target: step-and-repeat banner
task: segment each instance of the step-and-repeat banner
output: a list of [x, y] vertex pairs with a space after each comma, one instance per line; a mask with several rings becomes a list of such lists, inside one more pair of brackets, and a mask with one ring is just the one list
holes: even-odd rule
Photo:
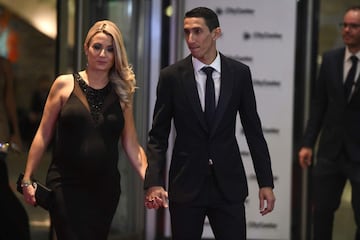
[[[262, 121], [264, 134], [268, 144], [271, 156], [274, 176], [276, 200], [275, 210], [269, 215], [261, 216], [259, 212], [258, 187], [250, 155], [240, 122], [238, 122], [237, 135], [245, 167], [248, 175], [249, 195], [246, 201], [247, 233], [248, 239], [290, 239], [291, 217], [291, 172], [292, 150], [293, 109], [296, 19], [296, 0], [186, 0], [184, 10], [187, 11], [195, 7], [204, 6], [211, 8], [218, 14], [223, 35], [217, 42], [217, 49], [224, 54], [248, 65], [251, 69], [259, 114]], [[210, 239], [214, 237], [207, 219], [206, 219], [203, 236]], [[165, 217], [165, 237], [171, 237], [169, 213]], [[184, 40], [184, 56], [190, 54]]]

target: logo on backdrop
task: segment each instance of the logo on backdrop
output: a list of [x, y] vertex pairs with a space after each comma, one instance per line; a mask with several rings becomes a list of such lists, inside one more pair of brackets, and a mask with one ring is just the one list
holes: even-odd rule
[[236, 60], [242, 62], [252, 63], [253, 61], [253, 57], [251, 56], [247, 56], [231, 55], [227, 55], [227, 56]]
[[255, 13], [255, 9], [248, 8], [232, 7], [227, 7], [223, 8], [217, 7], [215, 10], [218, 15], [220, 16], [224, 14], [231, 15], [254, 15]]
[[253, 79], [253, 82], [254, 86], [263, 87], [280, 87], [281, 85], [281, 81], [274, 80], [262, 79]]
[[244, 32], [243, 35], [243, 39], [246, 40], [256, 39], [265, 40], [270, 39], [281, 40], [283, 38], [282, 34], [278, 33], [262, 32], [254, 32], [252, 33], [248, 32]]

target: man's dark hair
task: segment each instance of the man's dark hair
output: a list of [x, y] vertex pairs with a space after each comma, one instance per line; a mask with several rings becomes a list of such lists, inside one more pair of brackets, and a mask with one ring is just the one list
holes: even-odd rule
[[197, 7], [185, 13], [185, 18], [193, 18], [191, 17], [200, 18], [204, 18], [205, 22], [209, 29], [211, 31], [216, 28], [220, 26], [217, 14], [212, 10], [208, 8], [204, 7]]
[[348, 8], [347, 8], [345, 12], [347, 13], [349, 11], [360, 11], [360, 5], [354, 5], [356, 6], [352, 6]]

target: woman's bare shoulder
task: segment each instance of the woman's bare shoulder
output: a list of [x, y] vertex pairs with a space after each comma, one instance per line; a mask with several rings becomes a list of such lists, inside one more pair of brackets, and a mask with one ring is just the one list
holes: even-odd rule
[[55, 79], [54, 83], [56, 82], [62, 84], [72, 83], [74, 78], [72, 74], [63, 74], [61, 75], [60, 75]]
[[55, 79], [51, 88], [51, 91], [55, 93], [60, 93], [61, 95], [66, 94], [64, 95], [69, 95], [72, 90], [74, 86], [74, 79], [72, 74], [62, 74], [64, 75], [60, 75]]

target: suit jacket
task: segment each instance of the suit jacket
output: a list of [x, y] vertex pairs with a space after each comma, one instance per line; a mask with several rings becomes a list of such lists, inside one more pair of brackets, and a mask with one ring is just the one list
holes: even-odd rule
[[191, 201], [199, 191], [209, 170], [209, 158], [213, 161], [214, 172], [217, 178], [219, 186], [228, 200], [235, 202], [244, 201], [248, 193], [247, 180], [235, 134], [235, 130], [237, 113], [240, 113], [241, 121], [249, 147], [257, 177], [259, 187], [273, 187], [273, 178], [268, 148], [263, 135], [261, 124], [257, 111], [251, 76], [249, 68], [245, 65], [229, 58], [221, 54], [221, 81], [220, 94], [212, 128], [208, 129], [197, 90], [191, 56], [161, 70], [157, 90], [157, 98], [154, 110], [152, 129], [149, 133], [149, 140], [147, 148], [148, 166], [146, 173], [144, 187], [146, 189], [152, 186], [164, 186], [164, 176], [168, 138], [171, 127], [172, 119], [175, 127], [176, 134], [169, 173], [169, 201], [180, 202]]
[[310, 116], [304, 136], [304, 141], [303, 145], [309, 147], [313, 147], [319, 135], [320, 135], [317, 155], [319, 160], [323, 158], [332, 160], [336, 158], [341, 150], [345, 149], [349, 155], [350, 159], [355, 162], [360, 162], [360, 108], [359, 79], [356, 84], [354, 92], [349, 102], [346, 100], [344, 95], [343, 72], [343, 65], [345, 53], [345, 48], [340, 48], [324, 53], [322, 63], [319, 71], [318, 78], [311, 108]]

